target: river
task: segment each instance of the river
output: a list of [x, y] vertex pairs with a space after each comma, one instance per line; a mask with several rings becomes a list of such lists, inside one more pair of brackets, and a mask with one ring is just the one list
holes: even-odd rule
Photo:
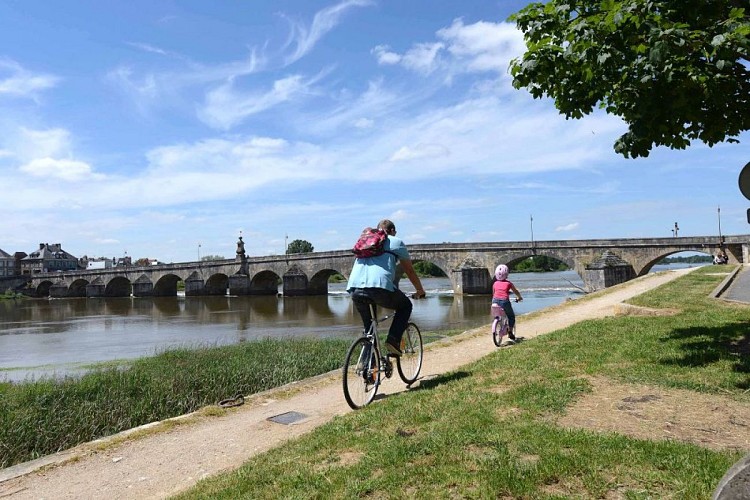
[[[78, 373], [88, 364], [149, 356], [170, 348], [222, 345], [263, 338], [314, 337], [354, 338], [361, 328], [361, 322], [345, 291], [345, 283], [331, 283], [327, 296], [303, 297], [254, 296], [250, 297], [207, 297], [48, 299], [0, 301], [0, 380], [21, 381], [30, 377], [55, 376]], [[465, 330], [489, 323], [489, 296], [454, 296], [448, 278], [429, 278], [422, 281], [428, 294], [427, 299], [415, 301], [412, 318], [423, 331]], [[513, 304], [517, 315], [545, 308], [583, 295], [581, 278], [573, 271], [546, 273], [513, 273], [510, 278], [522, 293], [524, 301]], [[414, 291], [407, 279], [401, 283], [405, 292]], [[654, 271], [680, 266], [655, 266]], [[521, 323], [518, 334], [523, 335]]]

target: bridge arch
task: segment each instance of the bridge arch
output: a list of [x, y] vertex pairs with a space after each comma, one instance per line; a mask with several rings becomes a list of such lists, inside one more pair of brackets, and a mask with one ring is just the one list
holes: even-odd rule
[[131, 282], [125, 276], [116, 276], [107, 282], [104, 294], [105, 297], [130, 297], [132, 290]]
[[[678, 250], [665, 253], [655, 258], [650, 261], [645, 263], [641, 269], [639, 276], [641, 276], [649, 273], [653, 266], [666, 257], [677, 254], [686, 252], [683, 250]], [[701, 253], [711, 257], [714, 255], [708, 251], [704, 249], [696, 251], [696, 253]]]
[[73, 280], [73, 281], [69, 287], [68, 292], [68, 297], [87, 297], [87, 287], [89, 284], [88, 280], [81, 278]]
[[153, 286], [153, 295], [157, 297], [162, 297], [177, 296], [177, 283], [182, 280], [178, 275], [170, 273], [169, 274], [165, 274], [160, 277]]
[[278, 274], [272, 271], [261, 271], [253, 276], [253, 277], [250, 281], [250, 295], [276, 295], [278, 292], [278, 284], [281, 279]]
[[214, 273], [206, 281], [204, 287], [204, 295], [217, 296], [227, 295], [229, 287], [229, 277], [223, 273]]
[[335, 275], [342, 274], [337, 271], [332, 269], [322, 269], [313, 275], [309, 280], [307, 288], [310, 295], [326, 295], [328, 292], [328, 286], [330, 278]]

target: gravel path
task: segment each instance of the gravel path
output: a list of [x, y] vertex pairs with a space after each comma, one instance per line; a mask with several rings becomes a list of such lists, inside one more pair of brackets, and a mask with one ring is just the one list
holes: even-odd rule
[[[0, 470], [0, 498], [25, 499], [99, 499], [163, 498], [191, 487], [200, 479], [238, 467], [249, 458], [312, 430], [336, 416], [351, 412], [343, 399], [339, 370], [248, 398], [243, 406], [225, 411], [219, 416], [187, 416], [125, 432], [113, 437], [85, 444], [63, 453], [6, 469]], [[519, 316], [517, 333], [526, 340], [564, 327], [580, 321], [612, 315], [617, 304], [696, 269], [691, 268], [647, 275], [579, 300], [570, 301], [530, 317]], [[487, 328], [480, 328], [427, 346], [422, 373], [423, 379], [430, 379], [478, 359], [495, 349]], [[385, 381], [379, 392], [386, 397], [406, 389], [397, 376]], [[273, 422], [267, 419], [295, 411], [299, 419], [288, 425]]]

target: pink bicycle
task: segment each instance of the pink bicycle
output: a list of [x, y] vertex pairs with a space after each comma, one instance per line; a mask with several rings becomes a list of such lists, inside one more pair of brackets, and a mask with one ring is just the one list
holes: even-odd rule
[[[493, 303], [491, 306], [491, 316], [493, 317], [492, 328], [491, 332], [494, 344], [498, 347], [500, 347], [504, 336], [509, 333], [509, 322], [504, 310], [500, 305]], [[518, 302], [517, 297], [514, 302]]]

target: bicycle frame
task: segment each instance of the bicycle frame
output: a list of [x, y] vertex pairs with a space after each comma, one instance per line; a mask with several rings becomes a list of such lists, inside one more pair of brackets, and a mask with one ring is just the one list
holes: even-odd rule
[[369, 303], [372, 321], [367, 330], [362, 333], [351, 345], [346, 356], [343, 369], [343, 385], [344, 395], [351, 409], [359, 409], [369, 404], [376, 395], [383, 378], [391, 378], [394, 372], [394, 368], [398, 370], [399, 376], [408, 387], [417, 380], [422, 365], [423, 347], [421, 334], [416, 324], [409, 322], [402, 338], [401, 347], [402, 355], [398, 356], [382, 352], [378, 329], [380, 323], [392, 317], [392, 313], [379, 318], [376, 315], [377, 309], [374, 303]]
[[[376, 315], [376, 305], [371, 303], [369, 305], [371, 313], [372, 319], [369, 329], [363, 333], [364, 337], [372, 341], [373, 345], [378, 353], [382, 353], [380, 343], [378, 332], [378, 324], [391, 318], [392, 314], [386, 315], [378, 319]], [[384, 356], [381, 355], [378, 361], [378, 371], [385, 372], [388, 379], [391, 376], [393, 367], [391, 362], [388, 359], [388, 355]], [[364, 362], [360, 358], [359, 362]]]

